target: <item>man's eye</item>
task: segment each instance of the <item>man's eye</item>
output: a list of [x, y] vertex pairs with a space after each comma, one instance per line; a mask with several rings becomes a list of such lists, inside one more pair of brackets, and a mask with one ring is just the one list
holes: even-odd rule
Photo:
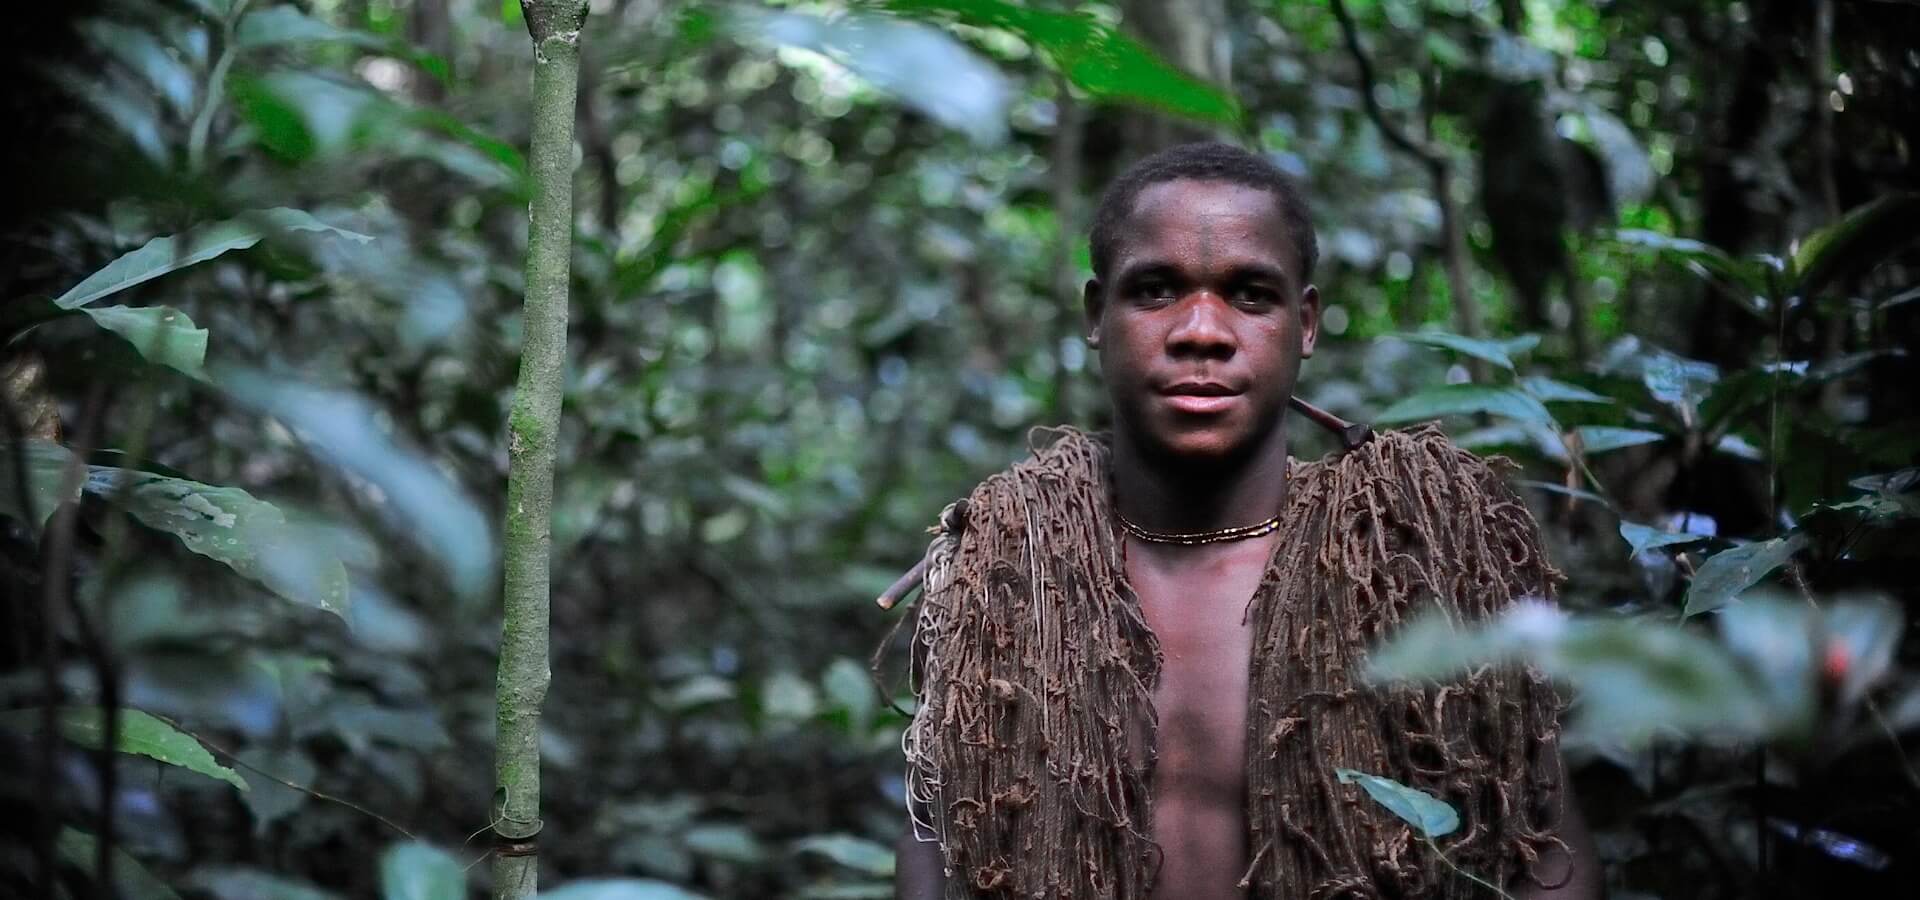
[[1137, 296], [1153, 299], [1169, 299], [1173, 297], [1174, 291], [1170, 283], [1154, 281], [1142, 283], [1137, 290]]
[[1279, 296], [1273, 291], [1265, 288], [1250, 286], [1235, 289], [1233, 299], [1237, 302], [1250, 305], [1269, 305], [1277, 302]]

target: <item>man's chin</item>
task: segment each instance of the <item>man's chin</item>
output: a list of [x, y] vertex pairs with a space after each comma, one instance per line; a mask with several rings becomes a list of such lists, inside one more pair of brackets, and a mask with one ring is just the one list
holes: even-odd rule
[[1149, 442], [1162, 461], [1173, 464], [1198, 466], [1221, 463], [1244, 457], [1251, 450], [1254, 443], [1246, 434], [1236, 431], [1206, 429], [1208, 430], [1184, 430], [1169, 434], [1165, 433], [1154, 435]]

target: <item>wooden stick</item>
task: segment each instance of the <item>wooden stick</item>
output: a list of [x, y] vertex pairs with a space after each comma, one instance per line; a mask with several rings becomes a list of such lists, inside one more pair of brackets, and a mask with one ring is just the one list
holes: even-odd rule
[[890, 610], [923, 582], [927, 566], [927, 561], [924, 557], [878, 596], [876, 602], [882, 610]]
[[1372, 428], [1364, 423], [1351, 423], [1300, 398], [1296, 395], [1289, 398], [1290, 406], [1339, 437], [1345, 450], [1351, 451], [1364, 444], [1372, 438]]

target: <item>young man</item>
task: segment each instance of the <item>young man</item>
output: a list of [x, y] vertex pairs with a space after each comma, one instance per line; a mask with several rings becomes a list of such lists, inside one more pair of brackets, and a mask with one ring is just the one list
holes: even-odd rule
[[[912, 823], [900, 845], [897, 896], [914, 900], [969, 897], [1171, 899], [1492, 896], [1475, 878], [1535, 896], [1597, 896], [1598, 874], [1565, 788], [1556, 746], [1558, 702], [1549, 688], [1525, 672], [1489, 672], [1447, 687], [1376, 688], [1360, 676], [1366, 649], [1399, 622], [1435, 606], [1469, 619], [1554, 586], [1530, 516], [1483, 463], [1447, 443], [1435, 428], [1382, 435], [1334, 459], [1305, 465], [1288, 457], [1288, 405], [1301, 364], [1317, 343], [1320, 297], [1310, 281], [1317, 250], [1302, 198], [1288, 179], [1263, 159], [1220, 143], [1181, 146], [1137, 163], [1108, 190], [1096, 218], [1084, 311], [1114, 410], [1110, 437], [1068, 431], [942, 514], [913, 640], [920, 706], [907, 736]], [[1441, 838], [1442, 861], [1401, 821], [1337, 775], [1344, 768], [1387, 777], [1437, 795], [1461, 812], [1461, 829]]]

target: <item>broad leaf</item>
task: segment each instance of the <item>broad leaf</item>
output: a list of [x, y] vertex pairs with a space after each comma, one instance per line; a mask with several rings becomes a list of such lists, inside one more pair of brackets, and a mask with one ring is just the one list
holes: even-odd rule
[[1533, 397], [1545, 402], [1614, 403], [1613, 399], [1576, 385], [1541, 376], [1526, 376], [1519, 380], [1520, 387]]
[[891, 877], [895, 871], [895, 853], [890, 849], [874, 841], [845, 834], [811, 836], [795, 842], [794, 852], [817, 854], [851, 870], [878, 877]]
[[[233, 770], [220, 764], [196, 738], [141, 710], [121, 709], [114, 748], [119, 752], [143, 756], [223, 781], [242, 791], [248, 790], [248, 784]], [[106, 727], [103, 710], [96, 707], [69, 707], [59, 710], [56, 721], [59, 732], [65, 739], [88, 749], [99, 750], [104, 743]], [[15, 710], [4, 714], [0, 721], [21, 731], [35, 732], [40, 724], [40, 710]]]
[[1672, 532], [1623, 520], [1619, 526], [1619, 532], [1630, 548], [1630, 556], [1636, 556], [1648, 550], [1668, 546], [1698, 542], [1707, 539], [1705, 535]]
[[1458, 814], [1451, 806], [1435, 796], [1386, 778], [1343, 768], [1335, 770], [1341, 784], [1357, 784], [1377, 802], [1430, 839], [1441, 837], [1456, 830], [1460, 824]]
[[1579, 426], [1575, 430], [1580, 439], [1583, 451], [1588, 454], [1598, 454], [1627, 447], [1659, 442], [1666, 438], [1665, 434], [1647, 430], [1608, 426]]
[[1006, 30], [1040, 49], [1073, 84], [1098, 99], [1123, 101], [1153, 106], [1189, 118], [1225, 124], [1238, 123], [1242, 111], [1228, 92], [1186, 74], [1131, 38], [1090, 15], [1078, 12], [1058, 12], [994, 0], [880, 0], [878, 6], [917, 18], [939, 18], [975, 27]]
[[168, 306], [148, 307], [107, 306], [80, 309], [98, 325], [123, 337], [144, 357], [151, 362], [172, 368], [191, 377], [201, 378], [209, 337], [208, 331], [197, 327], [186, 314]]
[[1654, 399], [1676, 409], [1687, 423], [1696, 422], [1698, 406], [1707, 396], [1720, 377], [1718, 368], [1709, 363], [1688, 359], [1656, 350], [1644, 359], [1640, 372], [1641, 381]]
[[837, 62], [881, 90], [894, 95], [939, 122], [966, 133], [979, 143], [997, 143], [1005, 137], [1011, 88], [996, 67], [938, 28], [884, 16], [855, 14], [826, 17], [795, 11], [763, 11], [744, 9], [737, 14], [738, 27], [753, 36], [779, 44], [815, 51]]
[[831, 663], [822, 677], [822, 689], [834, 706], [847, 712], [850, 727], [858, 734], [867, 729], [879, 708], [879, 696], [867, 668], [851, 658], [839, 657]]
[[[39, 529], [61, 504], [79, 500], [85, 477], [74, 477], [74, 455], [64, 447], [47, 441], [30, 440], [21, 445], [0, 445], [0, 513], [27, 522], [31, 510], [31, 524]], [[16, 461], [24, 462], [24, 476], [27, 498], [18, 497], [19, 478], [15, 473]]]
[[306, 529], [291, 526], [278, 508], [238, 488], [217, 486], [143, 472], [95, 466], [86, 488], [121, 506], [149, 527], [176, 535], [191, 551], [218, 561], [288, 599], [345, 617], [349, 600], [347, 571], [338, 557]]
[[1752, 298], [1763, 298], [1767, 295], [1766, 268], [1757, 261], [1734, 258], [1718, 248], [1696, 240], [1676, 237], [1639, 229], [1625, 229], [1614, 232], [1614, 241], [1629, 247], [1652, 251], [1701, 275], [1709, 275], [1731, 283], [1742, 291], [1743, 306], [1751, 311], [1759, 308]]
[[187, 879], [187, 886], [211, 895], [216, 900], [336, 900], [338, 896], [310, 884], [288, 878], [257, 868], [235, 865], [214, 865], [196, 868]]
[[1637, 745], [1659, 732], [1706, 738], [1746, 739], [1768, 736], [1804, 720], [1804, 708], [1776, 706], [1744, 666], [1722, 647], [1695, 630], [1681, 627], [1668, 620], [1571, 617], [1545, 603], [1518, 603], [1493, 620], [1465, 628], [1438, 614], [1424, 616], [1403, 628], [1370, 654], [1367, 676], [1374, 681], [1445, 681], [1486, 665], [1526, 664], [1575, 689], [1580, 698], [1570, 732], [1628, 746]]
[[[117, 847], [111, 851], [111, 888], [102, 894], [125, 900], [180, 900], [178, 894], [155, 876], [129, 854]], [[92, 873], [97, 863], [98, 845], [95, 836], [69, 827], [62, 830], [56, 842], [56, 851], [62, 862], [70, 866]]]
[[79, 308], [106, 296], [152, 279], [217, 257], [229, 251], [251, 248], [270, 233], [291, 231], [330, 233], [364, 243], [372, 239], [368, 236], [330, 226], [304, 211], [288, 208], [273, 208], [248, 213], [230, 220], [200, 227], [178, 235], [155, 238], [140, 248], [121, 256], [54, 300], [63, 309]]
[[[1509, 344], [1504, 342], [1471, 338], [1447, 332], [1403, 332], [1384, 335], [1412, 343], [1446, 349], [1488, 362], [1510, 371], [1515, 368], [1509, 352]], [[1537, 344], [1538, 338], [1534, 337], [1533, 343]]]
[[1806, 544], [1806, 537], [1796, 533], [1784, 537], [1751, 543], [1722, 551], [1708, 558], [1698, 569], [1686, 594], [1683, 618], [1721, 608], [1734, 601], [1742, 593], [1757, 584], [1786, 562]]
[[757, 865], [765, 859], [766, 854], [759, 841], [752, 831], [742, 825], [722, 823], [711, 823], [695, 826], [684, 833], [683, 840], [686, 846], [696, 854], [740, 865]]
[[467, 894], [464, 864], [444, 851], [420, 841], [394, 844], [382, 856], [380, 862], [380, 879], [383, 900], [464, 900]]
[[1833, 278], [1869, 269], [1920, 236], [1913, 223], [1920, 215], [1920, 193], [1902, 193], [1883, 197], [1848, 212], [1837, 222], [1813, 233], [1801, 241], [1791, 260], [1795, 294], [1805, 297], [1816, 296]]
[[1555, 423], [1551, 415], [1539, 400], [1516, 388], [1466, 384], [1456, 384], [1427, 389], [1394, 403], [1375, 418], [1378, 424], [1395, 424], [1441, 418], [1446, 416], [1484, 413], [1551, 426]]
[[[310, 799], [308, 794], [287, 786], [283, 781], [299, 785], [312, 785], [318, 773], [317, 767], [307, 755], [296, 747], [277, 749], [253, 747], [238, 754], [249, 768], [243, 776], [251, 786], [244, 800], [253, 818], [255, 834], [264, 836], [275, 822], [298, 811]], [[270, 778], [261, 773], [270, 773], [276, 778]]]
[[295, 6], [277, 5], [250, 12], [238, 24], [235, 35], [236, 47], [246, 50], [289, 44], [323, 42], [346, 42], [373, 49], [389, 48], [393, 43], [375, 35], [343, 28], [308, 15]]
[[462, 597], [476, 597], [490, 585], [495, 555], [491, 526], [479, 506], [430, 459], [396, 442], [373, 405], [354, 393], [324, 388], [245, 369], [217, 366], [210, 376], [234, 400], [258, 412], [275, 417], [298, 437], [315, 455], [348, 474], [378, 488], [380, 504], [390, 523], [430, 556]]
[[538, 896], [539, 900], [705, 900], [704, 896], [690, 892], [671, 883], [650, 879], [621, 878], [617, 879], [591, 879], [576, 881], [551, 891], [543, 891]]

